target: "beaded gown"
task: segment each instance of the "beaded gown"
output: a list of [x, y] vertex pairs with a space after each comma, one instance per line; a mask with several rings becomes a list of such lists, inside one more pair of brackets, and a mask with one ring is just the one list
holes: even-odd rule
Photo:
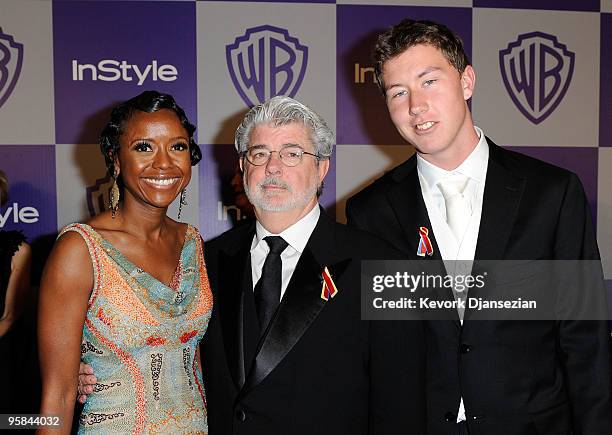
[[98, 381], [87, 401], [80, 416], [79, 433], [207, 433], [206, 401], [203, 387], [201, 370], [195, 358], [196, 347], [207, 329], [212, 307], [212, 299], [205, 266], [201, 237], [194, 227], [188, 226], [178, 265], [170, 285], [165, 285], [134, 265], [98, 233], [86, 224], [73, 224], [63, 229], [61, 233], [72, 231], [79, 233], [86, 241], [94, 270], [94, 284], [89, 301], [83, 332], [81, 351], [82, 361], [92, 366]]

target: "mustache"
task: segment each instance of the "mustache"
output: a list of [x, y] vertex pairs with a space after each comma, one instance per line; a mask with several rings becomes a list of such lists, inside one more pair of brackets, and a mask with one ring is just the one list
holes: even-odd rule
[[262, 188], [266, 186], [274, 186], [286, 189], [290, 191], [291, 191], [291, 189], [289, 185], [285, 182], [277, 178], [273, 177], [268, 177], [258, 183], [257, 186], [258, 188]]

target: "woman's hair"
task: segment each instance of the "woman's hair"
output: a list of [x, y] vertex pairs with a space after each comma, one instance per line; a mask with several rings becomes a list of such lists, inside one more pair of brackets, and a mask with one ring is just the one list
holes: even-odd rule
[[99, 142], [101, 151], [105, 159], [107, 169], [110, 175], [114, 176], [114, 163], [115, 159], [118, 154], [120, 146], [119, 140], [122, 134], [127, 121], [129, 121], [136, 111], [151, 113], [164, 109], [172, 110], [176, 114], [189, 136], [189, 143], [190, 157], [192, 166], [198, 163], [202, 157], [201, 151], [193, 138], [196, 127], [189, 122], [183, 109], [179, 106], [171, 95], [162, 93], [155, 91], [145, 91], [139, 95], [128, 100], [120, 104], [113, 109], [111, 113], [110, 119], [104, 128], [101, 133]]
[[5, 173], [1, 170], [0, 171], [0, 206], [2, 206], [6, 204], [8, 200], [8, 181]]

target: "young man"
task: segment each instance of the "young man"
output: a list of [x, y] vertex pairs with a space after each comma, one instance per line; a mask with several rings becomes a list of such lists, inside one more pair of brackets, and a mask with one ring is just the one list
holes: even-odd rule
[[[445, 26], [431, 22], [406, 19], [379, 36], [375, 51], [375, 69], [392, 121], [403, 138], [415, 147], [417, 154], [347, 201], [348, 225], [367, 230], [392, 243], [408, 257], [450, 260], [598, 259], [599, 255], [588, 207], [580, 181], [573, 173], [497, 146], [473, 123], [467, 103], [474, 91], [476, 78], [459, 38]], [[427, 407], [428, 433], [436, 435], [461, 433], [522, 435], [533, 434], [612, 434], [611, 367], [609, 335], [606, 322], [590, 321], [464, 321], [459, 314], [455, 321], [432, 321], [427, 323]], [[421, 226], [427, 229], [430, 248], [419, 250]]]

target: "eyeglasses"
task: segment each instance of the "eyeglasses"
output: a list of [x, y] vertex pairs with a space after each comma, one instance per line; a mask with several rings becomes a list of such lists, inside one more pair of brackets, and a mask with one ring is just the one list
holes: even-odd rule
[[265, 148], [253, 147], [241, 153], [241, 156], [246, 158], [248, 162], [256, 166], [260, 166], [268, 163], [273, 153], [278, 153], [279, 158], [284, 165], [290, 167], [294, 167], [300, 163], [304, 154], [313, 156], [319, 160], [319, 155], [304, 151], [302, 148], [293, 146], [284, 148], [279, 151], [272, 151]]

